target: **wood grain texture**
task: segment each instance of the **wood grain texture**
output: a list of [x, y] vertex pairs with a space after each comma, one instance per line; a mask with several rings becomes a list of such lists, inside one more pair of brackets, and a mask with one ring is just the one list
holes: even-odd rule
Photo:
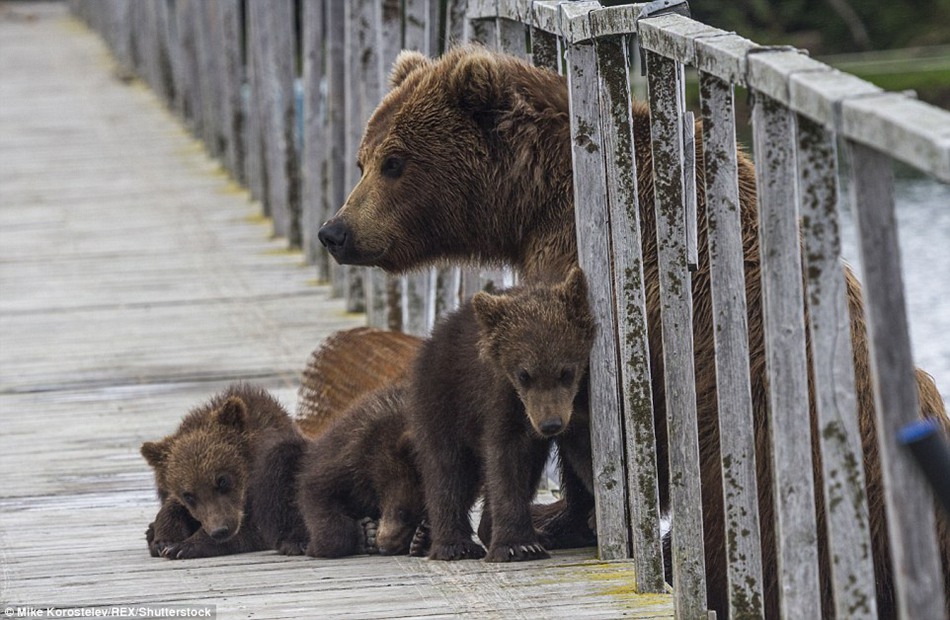
[[756, 94], [753, 116], [757, 193], [759, 209], [763, 307], [774, 493], [781, 612], [784, 618], [820, 617], [817, 536], [812, 465], [802, 272], [796, 199], [795, 170], [793, 114], [777, 102], [761, 94]]
[[648, 74], [657, 238], [665, 388], [670, 461], [670, 504], [672, 515], [672, 562], [676, 612], [680, 618], [700, 618], [706, 615], [705, 562], [703, 552], [702, 502], [699, 479], [693, 472], [699, 472], [699, 453], [692, 332], [692, 298], [686, 248], [684, 179], [683, 174], [682, 111], [679, 80], [682, 76], [674, 61], [646, 51]]
[[1, 6], [33, 20], [0, 19], [0, 177], [4, 206], [0, 211], [0, 356], [0, 553], [3, 559], [3, 603], [79, 606], [186, 603], [216, 605], [219, 617], [407, 618], [416, 617], [672, 618], [670, 596], [634, 594], [629, 563], [594, 561], [590, 549], [555, 553], [553, 560], [504, 566], [473, 562], [442, 563], [406, 558], [359, 557], [326, 561], [284, 557], [266, 552], [177, 563], [148, 557], [143, 531], [158, 508], [151, 475], [137, 448], [172, 430], [186, 411], [237, 378], [261, 382], [292, 411], [297, 377], [309, 353], [328, 333], [360, 324], [364, 318], [347, 315], [325, 286], [315, 286], [300, 253], [271, 238], [258, 210], [141, 84], [115, 80], [105, 48], [92, 34], [65, 18], [64, 5]]
[[729, 551], [728, 575], [730, 612], [734, 618], [760, 617], [764, 614], [761, 548], [756, 471], [754, 426], [752, 403], [742, 229], [741, 225], [735, 126], [734, 92], [732, 85], [704, 72], [700, 76], [700, 92], [703, 126], [703, 150], [708, 245], [711, 283], [713, 328], [716, 357], [717, 398], [722, 462], [726, 544]]
[[875, 400], [876, 422], [885, 493], [885, 502], [899, 613], [903, 618], [938, 618], [944, 614], [945, 604], [941, 566], [935, 531], [934, 505], [931, 491], [918, 471], [909, 451], [901, 449], [895, 440], [898, 430], [906, 424], [918, 419], [919, 408], [913, 361], [910, 345], [895, 216], [892, 163], [889, 155], [850, 141], [852, 199], [857, 225], [867, 313]]

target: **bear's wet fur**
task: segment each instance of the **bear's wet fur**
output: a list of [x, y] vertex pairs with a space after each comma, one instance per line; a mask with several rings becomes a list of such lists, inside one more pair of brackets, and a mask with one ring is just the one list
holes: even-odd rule
[[299, 433], [287, 412], [265, 389], [236, 383], [186, 415], [176, 432], [157, 442], [145, 442], [140, 452], [154, 470], [157, 488], [162, 507], [146, 533], [151, 555], [175, 559], [206, 557], [272, 549], [288, 554], [302, 554], [307, 542], [306, 531], [295, 506], [296, 476], [307, 442]]
[[[568, 95], [565, 78], [515, 58], [476, 47], [460, 47], [434, 61], [414, 52], [402, 52], [393, 68], [392, 89], [369, 120], [358, 155], [364, 174], [339, 212], [321, 228], [320, 238], [340, 263], [375, 265], [396, 273], [443, 261], [512, 265], [527, 283], [561, 278], [577, 262]], [[701, 125], [696, 123], [699, 266], [692, 276], [696, 381], [704, 520], [705, 554], [709, 607], [726, 616], [726, 554], [705, 205]], [[737, 154], [747, 306], [766, 611], [774, 615], [778, 602], [774, 517], [762, 309], [762, 297], [754, 166], [748, 155]], [[638, 101], [632, 107], [651, 366], [661, 506], [669, 507], [669, 475], [649, 109]], [[863, 445], [879, 615], [889, 618], [895, 614], [880, 463], [878, 453], [867, 334], [860, 284], [845, 266], [860, 425]], [[541, 529], [582, 534], [590, 506], [574, 506], [591, 482], [586, 472], [566, 472], [563, 482], [568, 498]], [[947, 432], [946, 410], [931, 376], [916, 370], [922, 415], [937, 418]], [[821, 483], [816, 483], [825, 614], [829, 612], [829, 574]], [[950, 580], [950, 536], [945, 515], [937, 514], [945, 580]], [[813, 442], [814, 462], [819, 463], [817, 442]]]
[[304, 457], [299, 482], [298, 503], [309, 534], [308, 556], [333, 558], [376, 551], [391, 555], [408, 553], [413, 534], [424, 516], [423, 486], [415, 464], [413, 439], [406, 419], [406, 384], [398, 383], [368, 394], [339, 417], [311, 446]]
[[[493, 294], [481, 292], [437, 325], [419, 353], [412, 375], [409, 412], [416, 437], [417, 458], [424, 483], [431, 542], [429, 558], [442, 560], [477, 559], [500, 562], [538, 559], [548, 556], [531, 520], [531, 508], [551, 441], [578, 431], [587, 435], [586, 370], [595, 330], [588, 302], [586, 281], [582, 272], [575, 268], [563, 283], [552, 285], [530, 285]], [[483, 510], [493, 524], [486, 551], [472, 539], [469, 511], [482, 490], [485, 498]]]

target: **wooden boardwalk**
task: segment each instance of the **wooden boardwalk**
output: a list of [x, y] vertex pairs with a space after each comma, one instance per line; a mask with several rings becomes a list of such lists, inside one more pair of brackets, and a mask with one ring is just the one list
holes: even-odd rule
[[119, 80], [102, 43], [56, 4], [0, 3], [0, 606], [215, 605], [219, 617], [292, 618], [374, 618], [447, 617], [548, 618], [558, 617], [645, 618], [672, 617], [672, 601], [667, 595], [635, 595], [629, 562], [597, 563], [590, 550], [557, 553], [551, 561], [502, 566], [474, 562], [438, 563], [419, 559], [366, 557], [324, 561], [260, 553], [179, 563], [148, 557], [143, 532], [157, 508], [151, 474], [138, 452], [141, 442], [170, 432], [187, 409], [235, 379], [254, 380], [272, 389], [293, 410], [297, 377], [309, 352], [330, 332], [364, 322], [362, 316], [347, 315], [326, 287], [315, 283], [300, 254], [284, 251], [284, 241], [271, 238], [269, 223], [144, 86]]

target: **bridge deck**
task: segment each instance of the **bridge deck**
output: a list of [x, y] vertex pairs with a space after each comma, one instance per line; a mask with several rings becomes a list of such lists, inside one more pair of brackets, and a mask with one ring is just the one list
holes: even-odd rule
[[315, 284], [300, 255], [285, 251], [246, 194], [233, 184], [143, 86], [118, 80], [103, 44], [57, 5], [0, 3], [0, 473], [0, 603], [6, 606], [97, 606], [190, 603], [216, 605], [219, 616], [388, 618], [453, 616], [521, 618], [588, 617], [670, 618], [673, 604], [667, 595], [635, 595], [629, 563], [597, 563], [590, 550], [557, 553], [551, 561], [505, 566], [475, 562], [439, 563], [416, 559], [368, 557], [323, 561], [264, 553], [182, 562], [149, 558], [142, 535], [157, 507], [150, 472], [138, 453], [140, 442], [169, 433], [185, 410], [236, 378], [256, 381], [272, 389], [293, 410], [297, 375], [311, 349], [329, 332], [361, 323], [363, 317], [347, 315], [325, 286]]

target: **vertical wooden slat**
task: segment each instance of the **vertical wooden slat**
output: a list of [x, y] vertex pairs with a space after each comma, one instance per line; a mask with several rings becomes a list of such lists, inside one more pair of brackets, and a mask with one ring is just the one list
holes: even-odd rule
[[221, 120], [221, 130], [225, 143], [225, 153], [227, 166], [236, 180], [242, 183], [246, 181], [244, 160], [245, 156], [245, 119], [242, 92], [244, 81], [244, 70], [241, 45], [243, 24], [241, 14], [241, 0], [216, 0], [219, 5], [219, 14], [221, 21], [221, 48], [219, 52], [221, 56], [222, 87], [220, 116]]
[[708, 243], [712, 300], [713, 329], [716, 357], [716, 385], [719, 419], [726, 543], [728, 551], [728, 577], [730, 615], [735, 618], [761, 617], [764, 613], [761, 549], [755, 455], [755, 442], [751, 387], [741, 212], [739, 196], [733, 85], [706, 73], [700, 73], [700, 96], [703, 119], [703, 149]]
[[213, 157], [218, 155], [216, 133], [218, 108], [216, 98], [217, 90], [215, 64], [217, 54], [212, 37], [213, 22], [210, 13], [213, 5], [205, 1], [201, 1], [194, 4], [193, 22], [196, 68], [195, 84], [199, 102], [196, 112], [198, 135], [205, 144], [208, 151]]
[[559, 72], [561, 68], [558, 40], [557, 36], [543, 31], [534, 27], [531, 31], [532, 62], [535, 66], [547, 68]]
[[497, 23], [499, 49], [509, 54], [526, 59], [528, 58], [527, 41], [527, 31], [525, 26], [522, 22], [498, 18]]
[[255, 0], [250, 4], [262, 27], [260, 46], [261, 55], [258, 67], [261, 71], [261, 124], [267, 173], [267, 200], [276, 235], [286, 237], [291, 246], [300, 246], [299, 209], [299, 170], [294, 139], [295, 111], [295, 93], [294, 89], [295, 67], [294, 0]]
[[465, 16], [468, 5], [468, 0], [446, 0], [445, 36], [446, 40], [445, 47], [447, 49], [453, 45], [457, 45], [466, 40], [466, 21]]
[[[356, 164], [347, 160], [346, 135], [346, 42], [345, 33], [348, 22], [345, 10], [346, 3], [327, 1], [326, 8], [327, 57], [326, 64], [327, 98], [326, 102], [327, 110], [326, 171], [327, 177], [328, 213], [332, 213], [342, 207], [347, 195], [347, 168]], [[356, 268], [348, 266], [337, 266], [333, 271], [332, 287], [333, 295], [339, 297], [345, 295], [345, 283], [349, 281], [349, 273]]]
[[626, 471], [631, 542], [638, 592], [663, 592], [665, 587], [662, 553], [657, 475], [656, 438], [654, 424], [648, 334], [633, 129], [629, 90], [629, 70], [625, 35], [599, 38], [595, 45], [602, 84], [601, 99], [613, 259], [616, 312], [619, 318], [620, 372], [627, 456]]
[[261, 202], [264, 215], [270, 214], [267, 199], [267, 183], [264, 153], [264, 142], [261, 110], [264, 98], [262, 84], [261, 57], [262, 33], [265, 25], [261, 23], [261, 11], [254, 8], [255, 0], [245, 0], [246, 61], [248, 86], [246, 107], [245, 164], [247, 182], [252, 198]]
[[[627, 506], [621, 421], [622, 411], [619, 395], [616, 323], [610, 253], [610, 237], [604, 163], [604, 144], [601, 131], [599, 83], [596, 54], [593, 43], [588, 41], [570, 45], [567, 51], [575, 210], [579, 263], [588, 278], [590, 303], [599, 327], [590, 359], [590, 412], [592, 455], [599, 556], [604, 560], [629, 557], [629, 539], [626, 510]], [[584, 14], [597, 4], [585, 2], [561, 5], [562, 17], [567, 20], [574, 14]]]
[[483, 44], [489, 48], [496, 49], [498, 46], [498, 32], [497, 19], [493, 18], [489, 19], [479, 19], [469, 20], [469, 41]]
[[848, 145], [851, 155], [851, 192], [858, 232], [866, 303], [876, 410], [876, 423], [884, 485], [888, 529], [899, 617], [903, 619], [940, 618], [945, 612], [943, 576], [935, 533], [934, 505], [931, 492], [917, 470], [909, 452], [899, 448], [895, 439], [899, 429], [918, 418], [919, 404], [908, 330], [894, 203], [892, 163], [888, 155], [849, 140]]
[[800, 115], [797, 119], [798, 171], [798, 192], [805, 248], [805, 267], [814, 391], [822, 458], [823, 488], [834, 599], [837, 616], [841, 618], [877, 618], [869, 518], [866, 496], [862, 448], [855, 391], [851, 337], [844, 276], [841, 263], [841, 243], [837, 206], [837, 156], [834, 136], [829, 130]]
[[778, 554], [779, 590], [783, 618], [817, 618], [821, 615], [818, 575], [818, 558], [811, 448], [801, 261], [796, 202], [793, 116], [789, 110], [770, 98], [757, 94], [753, 111], [753, 122], [758, 203], [766, 358], [768, 381], [773, 481], [776, 520], [775, 527]]
[[301, 4], [302, 20], [301, 54], [303, 59], [304, 121], [303, 147], [301, 157], [301, 239], [307, 261], [315, 267], [316, 275], [319, 280], [330, 280], [329, 256], [317, 238], [317, 232], [320, 226], [329, 216], [327, 195], [325, 109], [323, 89], [325, 47], [324, 28], [325, 0], [310, 0]]
[[699, 477], [699, 454], [692, 331], [692, 313], [691, 278], [687, 267], [683, 176], [682, 103], [679, 92], [677, 63], [652, 52], [647, 52], [654, 185], [664, 366], [664, 381], [670, 457], [670, 497], [672, 517], [672, 561], [675, 610], [678, 618], [698, 618], [706, 614], [705, 563], [703, 549], [703, 517]]

